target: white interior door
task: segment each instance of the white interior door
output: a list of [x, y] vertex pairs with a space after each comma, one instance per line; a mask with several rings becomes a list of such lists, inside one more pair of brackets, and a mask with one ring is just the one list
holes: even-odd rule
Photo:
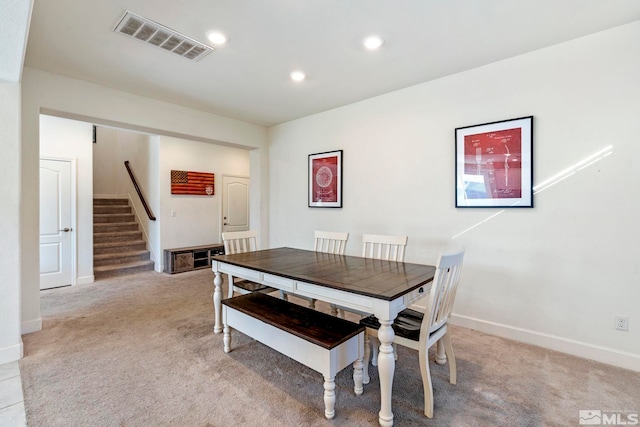
[[40, 159], [40, 166], [40, 290], [72, 284], [72, 248], [71, 183], [71, 161], [49, 160]]
[[222, 193], [222, 200], [223, 222], [222, 231], [224, 232], [249, 230], [249, 178], [243, 177], [223, 176], [222, 181], [223, 186]]

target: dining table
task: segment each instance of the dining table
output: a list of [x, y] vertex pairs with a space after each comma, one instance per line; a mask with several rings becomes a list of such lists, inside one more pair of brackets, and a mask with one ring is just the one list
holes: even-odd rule
[[217, 255], [212, 258], [212, 269], [215, 274], [213, 299], [215, 312], [214, 333], [219, 334], [223, 329], [222, 320], [223, 274], [227, 274], [230, 282], [236, 277], [262, 284], [291, 294], [322, 301], [362, 313], [374, 314], [380, 322], [378, 337], [380, 344], [378, 359], [381, 405], [379, 416], [380, 426], [391, 427], [394, 419], [391, 402], [393, 379], [395, 368], [395, 358], [392, 344], [395, 335], [392, 326], [397, 314], [421, 297], [428, 295], [436, 268], [430, 265], [374, 259], [347, 255], [340, 255], [286, 247], [228, 255]]

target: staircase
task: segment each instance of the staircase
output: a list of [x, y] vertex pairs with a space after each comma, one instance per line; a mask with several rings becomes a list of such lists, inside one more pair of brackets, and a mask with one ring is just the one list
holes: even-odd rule
[[93, 211], [94, 215], [94, 276], [96, 280], [116, 276], [126, 275], [144, 271], [150, 271], [154, 269], [154, 263], [150, 259], [150, 253], [147, 249], [146, 244], [127, 199], [105, 199], [95, 198]]

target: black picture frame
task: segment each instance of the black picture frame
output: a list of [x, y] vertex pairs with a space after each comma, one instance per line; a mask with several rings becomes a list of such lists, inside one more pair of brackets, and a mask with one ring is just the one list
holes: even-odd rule
[[343, 150], [336, 150], [327, 152], [311, 154], [308, 157], [308, 206], [316, 208], [342, 208], [342, 166]]
[[533, 208], [533, 115], [475, 125], [455, 128], [455, 208]]

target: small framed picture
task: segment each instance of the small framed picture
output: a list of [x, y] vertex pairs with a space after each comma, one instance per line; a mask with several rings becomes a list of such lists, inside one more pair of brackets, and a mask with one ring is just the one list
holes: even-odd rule
[[342, 150], [328, 152], [318, 153], [309, 155], [308, 174], [308, 206], [313, 207], [342, 208]]
[[516, 207], [533, 207], [533, 116], [519, 118], [464, 127], [455, 128], [455, 170], [456, 192], [455, 199], [456, 207], [497, 207], [501, 208]]

